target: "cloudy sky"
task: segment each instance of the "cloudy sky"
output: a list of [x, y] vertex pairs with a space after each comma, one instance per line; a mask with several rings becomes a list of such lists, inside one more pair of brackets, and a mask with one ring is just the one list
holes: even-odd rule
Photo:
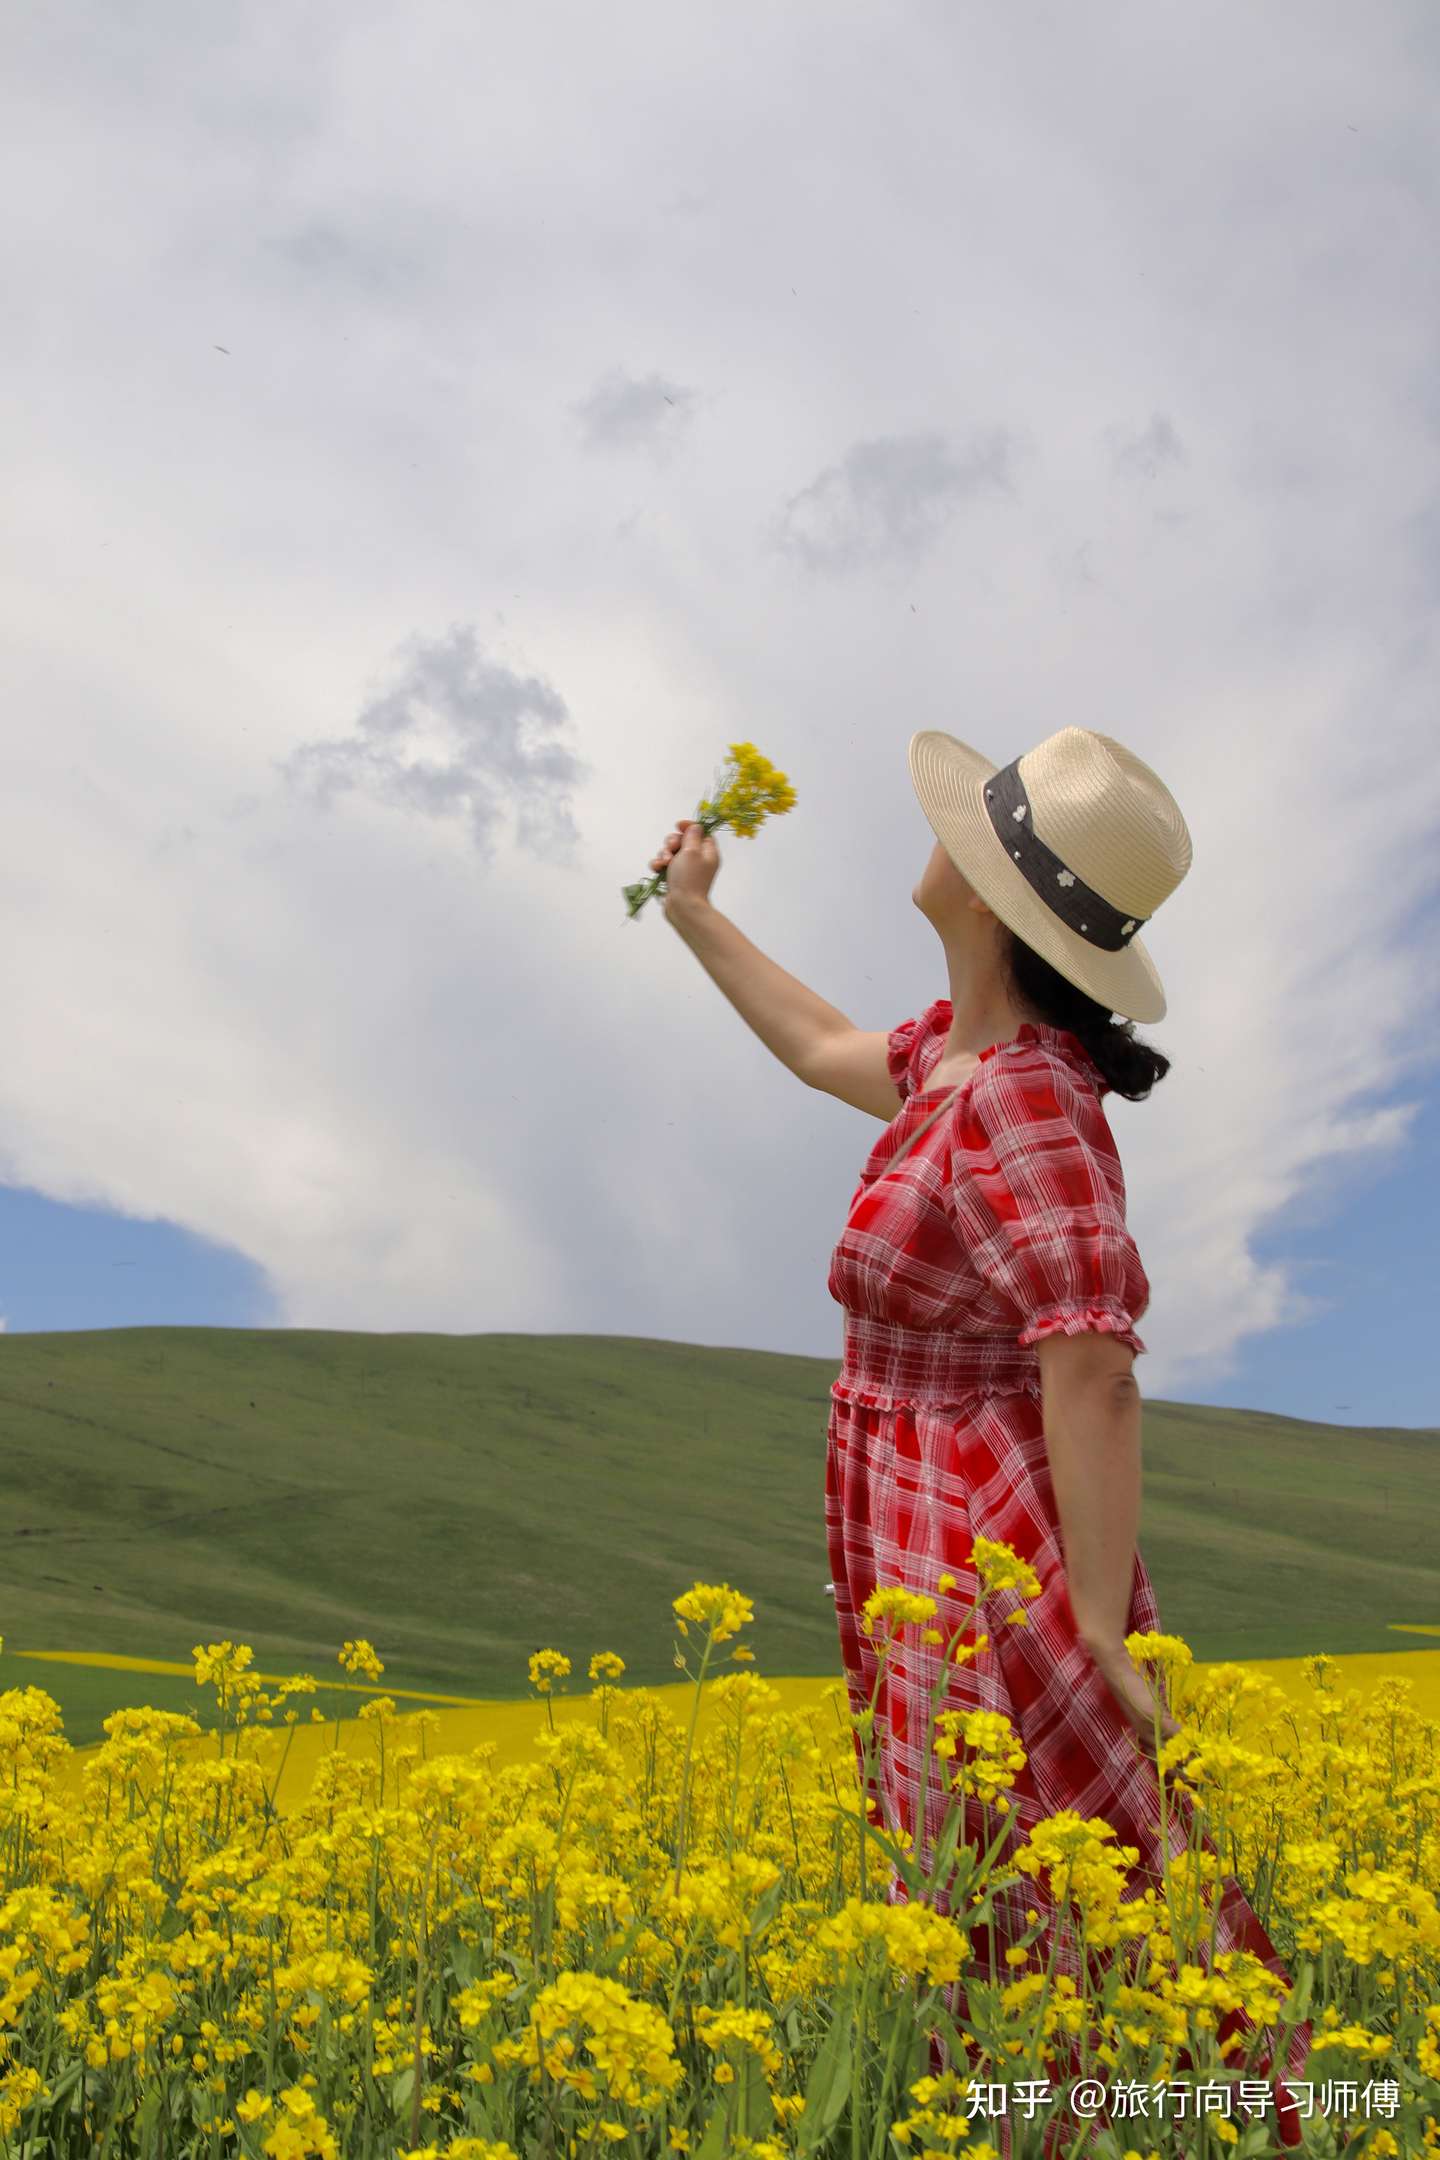
[[774, 8], [405, 5], [59, 5], [12, 17], [0, 125], [5, 202], [0, 644], [8, 754], [0, 794], [0, 1314], [11, 1332], [167, 1323], [389, 1331], [615, 1333], [839, 1357], [828, 1258], [878, 1121], [801, 1086], [749, 1032], [656, 908], [627, 923], [620, 890], [712, 782], [728, 741], [751, 739], [792, 778], [798, 806], [752, 841], [724, 841], [714, 900], [756, 944], [866, 1028], [890, 1027], [947, 990], [941, 948], [910, 898], [933, 841], [905, 769], [911, 731], [942, 727], [1003, 764], [1067, 722], [1118, 735], [1165, 777], [1191, 826], [1195, 866], [1147, 933], [1170, 1012], [1143, 1032], [1175, 1061], [1148, 1103], [1108, 1102], [1151, 1289], [1143, 1391], [1340, 1421], [1440, 1425], [1434, 1330], [1440, 1190], [1440, 759], [1434, 750], [1440, 631], [1440, 165], [1434, 151], [1440, 24], [1428, 0], [1019, 9], [935, 0]]

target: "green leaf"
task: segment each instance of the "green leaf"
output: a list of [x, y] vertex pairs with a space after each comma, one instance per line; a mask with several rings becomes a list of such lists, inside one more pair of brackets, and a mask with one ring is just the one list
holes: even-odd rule
[[165, 2097], [165, 2088], [152, 2080], [147, 2086], [143, 2098], [134, 2118], [138, 2139], [139, 2148], [143, 2151], [154, 2150], [156, 2142], [154, 2136]]
[[752, 1943], [758, 1940], [772, 1922], [777, 1913], [784, 1884], [783, 1877], [770, 1886], [758, 1902], [750, 1919], [749, 1936]]
[[157, 1873], [154, 1879], [157, 1887], [164, 1892], [165, 1906], [154, 1930], [154, 1939], [170, 1942], [190, 1925], [188, 1917], [179, 1907], [178, 1901], [186, 1887], [185, 1881]]
[[873, 2045], [879, 2059], [883, 2062], [888, 2056], [891, 2043], [902, 2018], [909, 2020], [913, 2018], [913, 1998], [909, 2001], [891, 1999], [871, 2011], [870, 2028]]
[[[1092, 2133], [1092, 2145], [1089, 2149], [1093, 2154], [1095, 2160], [1123, 2160], [1123, 2149], [1117, 2134], [1112, 2129], [1096, 2127]], [[1133, 2140], [1127, 2140], [1127, 2144], [1133, 2144]]]
[[917, 2016], [918, 1997], [910, 1991], [880, 2011], [874, 2019], [873, 2034], [877, 2061], [881, 2067], [890, 2059], [891, 2043], [895, 2040], [895, 2054], [891, 2070], [890, 2098], [896, 2103], [894, 2113], [908, 2113], [908, 2093], [910, 2085], [929, 2071], [929, 2028], [919, 2023]]
[[804, 2108], [796, 2126], [797, 2146], [802, 2154], [813, 2153], [839, 2122], [849, 2095], [853, 2039], [850, 1991], [846, 1991], [837, 2000], [832, 2022], [819, 2049], [807, 2085]]
[[391, 2081], [391, 2104], [397, 2111], [405, 2107], [410, 2101], [414, 2087], [415, 2071], [413, 2064], [396, 2073]]
[[728, 2102], [722, 2100], [709, 2119], [699, 2145], [693, 2151], [692, 2160], [724, 2160], [728, 2142], [727, 2123]]
[[932, 1892], [936, 1887], [946, 1883], [954, 1859], [962, 1825], [962, 1811], [958, 1805], [953, 1805], [947, 1815], [932, 1851], [931, 1867], [926, 1880], [927, 1886]]
[[767, 2134], [776, 2120], [773, 2099], [760, 2061], [747, 2050], [737, 2070], [735, 2090], [738, 2096], [743, 2092], [747, 2133], [752, 2138]]
[[909, 2104], [909, 2087], [930, 2072], [929, 2028], [917, 2024], [912, 2034], [902, 2073], [900, 2089], [906, 2108]]
[[76, 2057], [50, 2085], [50, 2104], [57, 2104], [68, 2096], [79, 2084], [88, 2067], [83, 2057]]
[[639, 1936], [649, 1924], [648, 1914], [642, 1913], [633, 1922], [622, 1939], [601, 1957], [592, 1960], [592, 1969], [596, 1972], [612, 1978], [629, 1954]]
[[949, 2058], [953, 2065], [969, 2060], [969, 2044], [981, 2048], [988, 2046], [987, 2034], [993, 2030], [999, 2016], [998, 2006], [999, 1988], [991, 1983], [982, 1983], [972, 1976], [967, 1980], [967, 1996], [971, 2014], [969, 2020], [962, 2020], [958, 2030], [954, 2020], [938, 2001], [931, 2005], [928, 2024], [948, 2046]]
[[1293, 1987], [1291, 2000], [1286, 2007], [1287, 2016], [1292, 2014], [1297, 2025], [1304, 2021], [1312, 1998], [1315, 1975], [1314, 1961], [1303, 1957], [1300, 1961], [1300, 1976]]
[[860, 1827], [863, 1835], [885, 1855], [906, 1885], [913, 1899], [923, 1888], [924, 1878], [918, 1863], [888, 1834], [867, 1820], [861, 1820]]

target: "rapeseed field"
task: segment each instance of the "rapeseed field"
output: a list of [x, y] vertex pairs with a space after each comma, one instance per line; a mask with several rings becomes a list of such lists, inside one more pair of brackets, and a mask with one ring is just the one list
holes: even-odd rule
[[[862, 1800], [875, 1705], [853, 1717], [838, 1685], [817, 1706], [791, 1708], [749, 1664], [750, 1599], [727, 1584], [698, 1584], [673, 1602], [676, 1665], [692, 1686], [686, 1713], [624, 1682], [622, 1659], [597, 1649], [583, 1677], [555, 1650], [528, 1661], [542, 1727], [534, 1761], [499, 1764], [486, 1743], [462, 1755], [429, 1752], [433, 1718], [377, 1693], [359, 1714], [374, 1730], [369, 1760], [332, 1747], [292, 1806], [277, 1806], [278, 1781], [314, 1678], [260, 1682], [246, 1645], [198, 1645], [194, 1678], [215, 1693], [216, 1730], [171, 1710], [117, 1710], [98, 1749], [76, 1758], [52, 1696], [32, 1685], [0, 1692], [0, 2153], [8, 2160], [433, 2160], [571, 2160], [577, 2155], [926, 2160], [1081, 2152], [1125, 2160], [1280, 2151], [1265, 2080], [1218, 2052], [1216, 2027], [1234, 2009], [1281, 2037], [1309, 2017], [1315, 2034], [1300, 2100], [1306, 2152], [1407, 2156], [1440, 2149], [1440, 1726], [1413, 1710], [1404, 1680], [1340, 1692], [1333, 1659], [1313, 1658], [1305, 1706], [1238, 1664], [1195, 1671], [1178, 1637], [1131, 1637], [1131, 1658], [1166, 1691], [1181, 1732], [1158, 1751], [1161, 1797], [1179, 1778], [1293, 1974], [1292, 1991], [1245, 1954], [1210, 1959], [1205, 1940], [1215, 1864], [1194, 1848], [1137, 1900], [1109, 1826], [1058, 1814], [1021, 1842], [1006, 1836], [1007, 1795], [1024, 1755], [1004, 1719], [931, 1707], [936, 1778], [987, 1825], [983, 1843], [942, 1837], [926, 1871]], [[980, 1978], [973, 1940], [1003, 1890], [1044, 1883], [1060, 1923], [1010, 1948], [998, 1980]], [[865, 1612], [882, 1663], [909, 1629], [933, 1631], [936, 1601], [887, 1586]], [[1060, 2068], [1108, 2089], [1108, 2123], [1063, 2116]], [[1024, 1580], [1024, 1562], [1000, 1546], [975, 1555], [981, 1583]], [[384, 1665], [368, 1641], [340, 1649], [344, 1671], [378, 1688]], [[986, 1655], [976, 1601], [945, 1659]], [[588, 1685], [589, 1719], [555, 1721], [555, 1693]]]

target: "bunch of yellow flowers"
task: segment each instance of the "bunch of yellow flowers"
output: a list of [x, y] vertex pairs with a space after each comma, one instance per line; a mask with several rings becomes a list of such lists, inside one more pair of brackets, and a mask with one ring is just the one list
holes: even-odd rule
[[[739, 742], [728, 745], [728, 765], [723, 768], [714, 798], [702, 798], [697, 807], [697, 821], [703, 838], [723, 825], [740, 836], [753, 837], [767, 816], [781, 815], [793, 807], [797, 798], [788, 780], [752, 743]], [[623, 888], [628, 918], [635, 917], [648, 899], [665, 888], [665, 875], [664, 871]]]

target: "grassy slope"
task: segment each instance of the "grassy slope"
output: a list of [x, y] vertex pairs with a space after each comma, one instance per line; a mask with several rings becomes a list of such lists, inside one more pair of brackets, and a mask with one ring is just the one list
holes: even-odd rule
[[[334, 1653], [346, 1636], [375, 1641], [392, 1684], [479, 1696], [524, 1695], [528, 1652], [553, 1645], [583, 1668], [594, 1649], [618, 1649], [635, 1683], [673, 1680], [669, 1600], [696, 1579], [731, 1581], [755, 1599], [758, 1670], [831, 1675], [839, 1664], [823, 1531], [824, 1436], [836, 1361], [618, 1337], [395, 1334], [152, 1327], [0, 1337], [0, 1630], [8, 1649], [98, 1649], [182, 1661], [200, 1640], [247, 1640], [261, 1669], [338, 1674]], [[1386, 1621], [1439, 1623], [1440, 1431], [1333, 1428], [1263, 1414], [1147, 1402], [1142, 1547], [1166, 1625], [1205, 1659], [1433, 1647], [1436, 1639], [1386, 1633]], [[72, 1738], [95, 1737], [99, 1715], [123, 1700], [179, 1706], [196, 1694], [189, 1681], [30, 1664], [5, 1657], [0, 1685], [41, 1684], [63, 1702]]]

